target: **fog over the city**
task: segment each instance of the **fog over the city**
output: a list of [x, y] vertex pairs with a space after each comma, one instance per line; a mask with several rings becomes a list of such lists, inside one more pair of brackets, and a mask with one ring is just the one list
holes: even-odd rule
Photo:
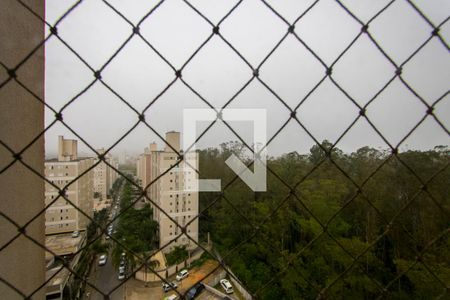
[[[84, 0], [57, 25], [58, 35], [94, 70], [102, 69], [101, 76], [105, 84], [95, 79], [92, 71], [57, 38], [53, 36], [46, 42], [46, 102], [57, 111], [93, 82], [91, 87], [62, 111], [64, 121], [94, 148], [110, 147], [138, 122], [138, 115], [113, 93], [108, 86], [140, 112], [154, 101], [144, 114], [149, 125], [162, 135], [169, 130], [182, 131], [182, 116], [184, 108], [209, 108], [199, 95], [215, 107], [221, 108], [249, 81], [248, 85], [226, 108], [263, 108], [267, 110], [267, 135], [269, 140], [289, 118], [291, 113], [279, 99], [253, 75], [252, 69], [217, 35], [213, 35], [212, 26], [182, 0], [166, 0], [139, 25], [140, 33], [176, 70], [182, 68], [182, 79], [196, 91], [197, 95], [178, 79], [159, 97], [169, 84], [176, 79], [174, 70], [138, 35], [132, 35], [132, 26], [102, 0]], [[264, 59], [287, 33], [289, 27], [260, 0], [244, 0], [220, 25], [220, 33], [255, 69], [264, 61], [259, 70], [259, 78], [293, 110], [301, 102], [296, 115], [305, 128], [319, 141], [326, 139], [334, 143], [359, 116], [359, 108], [327, 78], [307, 97], [310, 92], [326, 75], [325, 67], [290, 33], [267, 60]], [[446, 21], [439, 30], [444, 42], [435, 36], [402, 67], [402, 78], [430, 105], [443, 96], [433, 112], [445, 128], [450, 129], [450, 63], [448, 45], [450, 38], [450, 21]], [[370, 39], [367, 34], [362, 34], [354, 44], [333, 66], [332, 78], [362, 107], [395, 76], [395, 68]], [[295, 33], [329, 67], [361, 31], [361, 26], [334, 0], [321, 0], [295, 24]], [[397, 0], [369, 24], [369, 32], [396, 64], [401, 65], [431, 36], [432, 28], [405, 0]], [[367, 108], [367, 117], [392, 146], [396, 146], [426, 114], [427, 107], [396, 77]], [[269, 154], [276, 155], [292, 151], [308, 152], [314, 141], [296, 121], [291, 119], [268, 146]], [[431, 116], [427, 117], [401, 145], [401, 149], [430, 149], [437, 145], [449, 145], [449, 134]], [[389, 147], [364, 118], [359, 118], [336, 146], [348, 153], [367, 145], [382, 149]], [[113, 153], [140, 153], [151, 141], [164, 144], [148, 127], [141, 123], [114, 148]], [[135, 25], [160, 1], [138, 0], [107, 0], [109, 4]], [[214, 24], [218, 23], [238, 1], [190, 0], [191, 4]], [[383, 0], [347, 0], [341, 2], [365, 24], [391, 1]], [[436, 27], [445, 21], [450, 11], [450, 0], [422, 0], [414, 2]], [[267, 2], [289, 23], [293, 22], [315, 1], [273, 0]], [[215, 146], [238, 138], [222, 123], [216, 123], [202, 138], [196, 148]], [[46, 20], [53, 25], [76, 1], [46, 0]], [[79, 139], [58, 122], [45, 133], [47, 154], [55, 153], [58, 135]], [[251, 143], [253, 125], [249, 122], [230, 123], [246, 142]], [[46, 107], [46, 126], [54, 121], [54, 113]], [[116, 56], [102, 68], [128, 38], [131, 39]], [[80, 140], [80, 153], [93, 154]], [[207, 42], [185, 66], [186, 62], [209, 37]], [[198, 132], [209, 124], [203, 122], [198, 124]]]

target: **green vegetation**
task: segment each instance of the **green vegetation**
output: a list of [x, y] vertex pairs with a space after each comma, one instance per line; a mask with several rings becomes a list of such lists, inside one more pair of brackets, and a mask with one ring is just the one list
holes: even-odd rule
[[[114, 234], [114, 238], [124, 244], [127, 248], [135, 253], [142, 254], [147, 253], [157, 248], [158, 244], [157, 236], [158, 227], [157, 223], [153, 219], [153, 213], [149, 204], [145, 204], [142, 208], [138, 209], [132, 207], [128, 208], [135, 200], [133, 193], [131, 184], [129, 182], [125, 182], [122, 193], [120, 206], [121, 210], [116, 234]], [[121, 253], [126, 250], [122, 249], [120, 245], [115, 245], [112, 255], [113, 259], [113, 263], [117, 265], [120, 259]], [[134, 268], [137, 259], [130, 254], [127, 254], [127, 259]]]
[[169, 266], [177, 264], [182, 262], [188, 258], [188, 251], [187, 251], [185, 246], [176, 246], [171, 252], [166, 255], [166, 259]]
[[201, 266], [208, 260], [214, 259], [213, 258], [209, 253], [205, 252], [203, 252], [199, 259], [195, 260], [191, 263], [190, 268], [200, 267]]
[[[253, 192], [240, 180], [236, 180], [224, 191], [224, 196], [200, 217], [201, 238], [210, 232], [215, 245], [233, 271], [252, 292], [258, 291], [259, 299], [315, 299], [322, 289], [331, 285], [326, 291], [325, 296], [330, 299], [373, 299], [380, 295], [380, 288], [390, 284], [386, 292], [389, 299], [431, 299], [443, 294], [450, 280], [450, 240], [448, 235], [450, 202], [450, 150], [441, 146], [429, 151], [410, 151], [399, 153], [397, 158], [389, 153], [366, 147], [362, 148], [351, 154], [345, 154], [335, 147], [329, 155], [335, 164], [330, 161], [320, 146], [314, 146], [306, 156], [294, 152], [268, 160], [268, 165], [287, 185], [268, 171], [267, 192]], [[224, 164], [231, 152], [240, 153], [241, 158], [245, 160], [241, 145], [237, 143], [222, 144], [220, 149], [209, 149], [200, 151], [200, 172], [202, 178], [220, 178], [224, 187], [236, 175]], [[214, 201], [219, 195], [215, 193], [200, 193], [200, 211]], [[228, 251], [247, 240], [237, 251], [227, 256]], [[325, 140], [321, 146], [329, 152], [331, 144]], [[446, 230], [446, 234], [429, 246], [427, 245]], [[417, 255], [424, 251], [421, 261], [414, 265]], [[253, 237], [254, 228], [253, 224], [260, 224], [258, 233]], [[439, 278], [431, 275], [423, 263]], [[421, 188], [426, 181], [427, 188]], [[295, 196], [288, 186], [294, 189]], [[269, 286], [261, 288], [270, 281]], [[271, 215], [278, 208], [278, 213]]]

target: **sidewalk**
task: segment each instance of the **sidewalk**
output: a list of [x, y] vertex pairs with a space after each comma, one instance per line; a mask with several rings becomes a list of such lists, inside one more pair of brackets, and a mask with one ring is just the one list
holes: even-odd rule
[[152, 283], [148, 283], [146, 287], [144, 282], [139, 281], [131, 277], [124, 285], [124, 299], [129, 300], [147, 300], [152, 299], [159, 300], [163, 299], [163, 292], [162, 287], [160, 282]]
[[[96, 263], [94, 263], [90, 270], [89, 277], [88, 275], [87, 282], [88, 282], [93, 285], [97, 282], [97, 269], [98, 267]], [[84, 295], [83, 295], [82, 299], [88, 300], [92, 297], [91, 296], [95, 291], [90, 285], [86, 284], [85, 291]]]
[[[160, 300], [169, 295], [175, 293], [171, 291], [167, 293], [164, 293], [162, 289], [161, 282], [156, 282], [148, 283], [146, 287], [145, 283], [132, 278], [127, 281], [124, 290], [124, 299], [129, 300]], [[190, 288], [194, 285], [201, 280], [218, 265], [217, 262], [211, 260], [207, 260], [201, 267], [197, 267], [190, 270], [189, 276], [180, 282], [177, 282], [178, 286], [177, 291], [182, 294], [186, 292]], [[175, 274], [168, 279], [168, 281], [175, 281]], [[216, 274], [214, 272], [211, 276], [204, 280], [206, 282], [212, 277]]]

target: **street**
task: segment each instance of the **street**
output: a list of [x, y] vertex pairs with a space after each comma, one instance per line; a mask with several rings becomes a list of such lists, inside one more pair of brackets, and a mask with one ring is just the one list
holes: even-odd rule
[[[104, 293], [106, 294], [110, 293], [114, 288], [115, 290], [110, 295], [111, 300], [123, 300], [123, 288], [125, 283], [119, 287], [116, 287], [123, 282], [117, 279], [118, 275], [112, 264], [110, 255], [108, 255], [108, 260], [104, 266], [98, 266], [97, 259], [90, 276], [90, 283], [91, 283]], [[91, 294], [86, 299], [98, 300], [102, 300], [105, 298], [100, 293], [95, 290], [91, 289]]]
[[[108, 253], [108, 258], [106, 264], [102, 266], [98, 266], [98, 258], [97, 256], [92, 267], [91, 273], [89, 277], [91, 283], [104, 293], [107, 294], [111, 293], [109, 298], [112, 300], [120, 300], [124, 299], [124, 288], [125, 282], [118, 279], [118, 274], [117, 270], [113, 267], [112, 262], [110, 251]], [[92, 288], [88, 287], [87, 290], [89, 290], [88, 295], [86, 295], [86, 299], [98, 300], [102, 300], [104, 299], [103, 295], [96, 290]], [[118, 201], [114, 201], [111, 208], [110, 213], [115, 215], [118, 211], [114, 207]], [[118, 221], [116, 220], [111, 224], [116, 228]], [[123, 186], [122, 184], [119, 189], [119, 196], [122, 191]], [[105, 236], [103, 236], [101, 240], [105, 241]], [[123, 282], [122, 286], [120, 284]]]

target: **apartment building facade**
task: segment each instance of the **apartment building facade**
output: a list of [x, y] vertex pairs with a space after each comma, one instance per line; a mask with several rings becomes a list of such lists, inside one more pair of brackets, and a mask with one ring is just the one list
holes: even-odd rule
[[109, 162], [114, 168], [115, 169], [110, 169], [109, 175], [110, 179], [109, 178], [110, 185], [110, 189], [111, 189], [115, 181], [119, 178], [119, 174], [116, 170], [120, 169], [119, 168], [119, 164], [118, 160], [113, 157], [111, 157], [109, 161]]
[[[45, 235], [84, 230], [88, 227], [89, 220], [85, 215], [92, 217], [93, 213], [93, 197], [94, 193], [93, 182], [93, 171], [89, 171], [79, 178], [75, 180], [80, 174], [82, 174], [92, 166], [94, 162], [94, 158], [82, 158], [78, 157], [77, 148], [77, 141], [65, 139], [60, 135], [58, 142], [58, 157], [54, 159], [46, 160], [44, 171], [46, 179], [52, 183], [45, 182], [45, 205], [51, 205], [46, 209], [45, 218]], [[71, 203], [59, 195], [59, 191], [52, 184], [61, 189], [66, 188], [65, 193], [66, 197]], [[86, 215], [81, 212], [79, 210], [83, 211]]]
[[[137, 163], [139, 168], [138, 177], [143, 188], [147, 188], [147, 196], [162, 209], [153, 206], [154, 219], [159, 223], [159, 245], [165, 253], [170, 252], [176, 246], [186, 246], [186, 248], [191, 250], [197, 247], [196, 242], [198, 242], [198, 220], [199, 198], [197, 186], [197, 173], [188, 165], [183, 163], [177, 164], [178, 156], [174, 149], [181, 154], [180, 141], [180, 133], [173, 131], [166, 133], [166, 142], [172, 146], [170, 147], [166, 145], [163, 150], [158, 150], [156, 144], [152, 143], [139, 158]], [[198, 153], [193, 152], [183, 154], [186, 159], [189, 159], [189, 164], [197, 169], [198, 167]], [[184, 228], [189, 222], [186, 231], [190, 238], [183, 234], [177, 238], [182, 231], [177, 224]], [[165, 175], [161, 176], [164, 172], [168, 172]]]
[[[106, 163], [102, 161], [93, 169], [93, 176], [94, 194], [103, 200], [108, 199], [110, 195], [110, 191], [114, 182], [118, 177], [118, 173], [114, 170], [118, 168], [118, 164], [116, 160], [114, 160], [111, 154], [107, 153], [105, 156]], [[100, 154], [106, 153], [104, 148], [95, 150]], [[94, 159], [94, 165], [100, 160], [97, 158]]]

